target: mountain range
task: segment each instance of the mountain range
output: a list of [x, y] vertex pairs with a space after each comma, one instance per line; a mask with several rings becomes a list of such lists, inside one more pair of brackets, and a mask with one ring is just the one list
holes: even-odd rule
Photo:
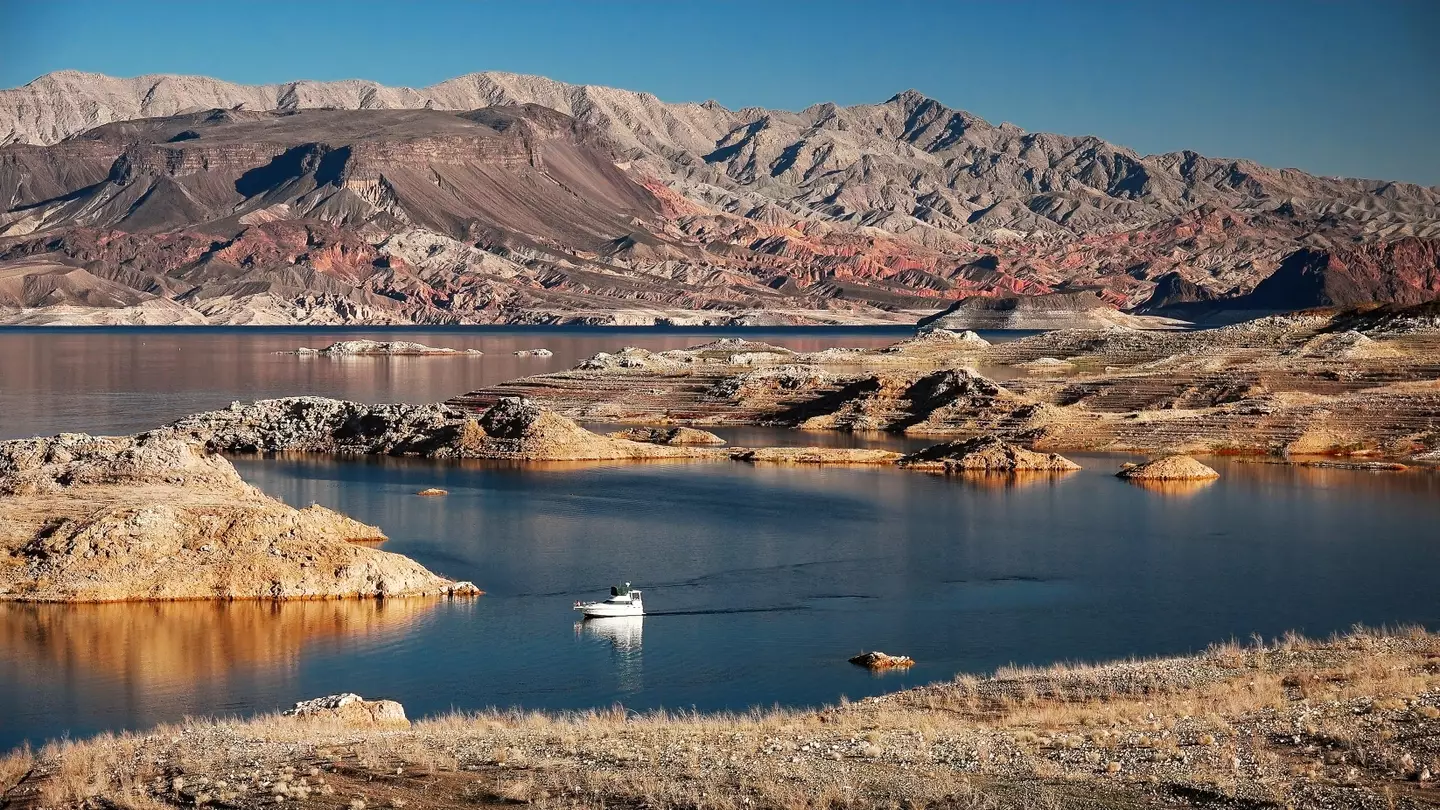
[[836, 323], [913, 320], [967, 298], [1082, 293], [1131, 312], [1205, 320], [1243, 313], [1377, 302], [1416, 303], [1440, 297], [1440, 188], [1397, 182], [1332, 178], [1188, 152], [1143, 155], [1100, 139], [1028, 132], [1008, 123], [996, 125], [910, 90], [869, 105], [819, 104], [798, 112], [663, 101], [649, 94], [500, 73], [476, 73], [417, 90], [353, 81], [244, 86], [201, 77], [149, 76], [131, 79], [61, 71], [0, 95], [0, 317], [11, 322], [269, 323], [654, 323]]

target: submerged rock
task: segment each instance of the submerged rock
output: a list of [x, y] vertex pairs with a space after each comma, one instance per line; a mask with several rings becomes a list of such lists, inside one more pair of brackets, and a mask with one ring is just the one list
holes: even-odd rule
[[1080, 469], [1079, 465], [1057, 454], [1032, 451], [992, 436], [983, 436], [965, 440], [941, 443], [907, 455], [898, 461], [899, 465], [907, 468], [951, 472], [979, 471], [986, 472], [1047, 471], [1063, 472]]
[[309, 719], [325, 719], [338, 721], [346, 725], [367, 727], [374, 726], [409, 727], [410, 723], [401, 704], [390, 700], [366, 700], [355, 693], [342, 693], [295, 703], [294, 707], [284, 712], [285, 716]]
[[902, 655], [894, 656], [878, 651], [874, 651], [848, 658], [850, 663], [865, 667], [872, 670], [877, 670], [901, 668], [908, 668], [914, 665], [914, 661], [911, 657]]
[[715, 446], [727, 444], [724, 439], [707, 431], [686, 427], [675, 427], [671, 428], [634, 428], [606, 434], [613, 438], [670, 446]]
[[1206, 480], [1220, 478], [1217, 471], [1187, 455], [1175, 455], [1149, 461], [1141, 464], [1125, 464], [1117, 474], [1121, 479], [1141, 481], [1189, 481]]

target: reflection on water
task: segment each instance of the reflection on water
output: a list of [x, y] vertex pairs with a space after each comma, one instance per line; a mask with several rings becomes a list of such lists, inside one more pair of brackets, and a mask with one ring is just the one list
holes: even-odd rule
[[[69, 431], [112, 434], [146, 430], [190, 413], [227, 406], [231, 401], [300, 395], [330, 396], [368, 402], [436, 402], [496, 383], [528, 375], [563, 370], [596, 353], [631, 345], [657, 351], [690, 346], [727, 335], [762, 340], [800, 351], [815, 351], [836, 346], [884, 347], [908, 335], [905, 328], [818, 330], [807, 329], [686, 331], [565, 328], [539, 329], [295, 329], [249, 327], [236, 329], [0, 329], [0, 440]], [[363, 339], [416, 341], [434, 346], [481, 350], [483, 356], [367, 357], [331, 358], [279, 354], [304, 346], [322, 346], [337, 340]], [[554, 357], [515, 357], [513, 351], [543, 346], [552, 349]]]
[[435, 610], [464, 611], [466, 603], [419, 599], [286, 602], [185, 602], [78, 605], [0, 603], [0, 698], [0, 749], [23, 738], [27, 729], [64, 717], [62, 726], [51, 725], [48, 737], [67, 731], [76, 736], [108, 728], [140, 727], [190, 714], [206, 715], [279, 708], [296, 699], [286, 685], [303, 680], [304, 662], [318, 655], [364, 655], [385, 649], [422, 626]]
[[644, 617], [633, 616], [585, 619], [575, 624], [576, 634], [608, 644], [612, 650], [618, 690], [621, 694], [632, 695], [644, 688], [642, 650]]
[[282, 669], [293, 666], [308, 645], [327, 640], [381, 642], [385, 636], [404, 632], [438, 603], [427, 599], [394, 599], [390, 600], [331, 600], [276, 603], [246, 602], [182, 602], [76, 605], [0, 603], [0, 646], [15, 660], [53, 672], [80, 671], [105, 674], [124, 686], [126, 691], [178, 687], [201, 680], [221, 678], [237, 668]]
[[1180, 497], [1189, 497], [1203, 491], [1215, 483], [1215, 479], [1167, 480], [1125, 479], [1128, 484], [1163, 496]]
[[643, 617], [634, 616], [630, 617], [609, 617], [588, 619], [575, 623], [576, 631], [595, 638], [608, 641], [617, 652], [626, 653], [639, 652], [643, 638]]

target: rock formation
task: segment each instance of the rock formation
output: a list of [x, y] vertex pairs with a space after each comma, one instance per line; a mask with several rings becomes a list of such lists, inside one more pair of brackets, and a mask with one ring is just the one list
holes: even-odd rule
[[738, 449], [731, 455], [735, 460], [756, 463], [819, 465], [858, 465], [893, 464], [900, 459], [901, 453], [881, 449], [867, 448], [805, 447], [768, 447], [770, 448]]
[[710, 445], [715, 446], [727, 444], [724, 439], [710, 432], [688, 427], [669, 427], [665, 428], [634, 428], [607, 434], [613, 438], [624, 439], [632, 441], [673, 446], [697, 446]]
[[232, 405], [229, 409], [191, 415], [163, 428], [161, 432], [200, 442], [216, 452], [265, 452], [296, 451], [326, 453], [521, 460], [600, 460], [714, 455], [700, 448], [668, 447], [599, 435], [581, 427], [572, 420], [522, 398], [504, 398], [478, 416], [465, 410], [443, 405], [366, 404], [319, 397], [295, 397]]
[[323, 720], [356, 727], [389, 727], [408, 728], [410, 723], [401, 704], [390, 700], [367, 700], [354, 693], [342, 693], [298, 702], [290, 709], [285, 711], [282, 715], [307, 720]]
[[947, 473], [962, 472], [1006, 472], [1029, 471], [1062, 472], [1077, 470], [1081, 467], [1058, 454], [1035, 452], [992, 436], [982, 436], [971, 439], [941, 443], [904, 456], [898, 462], [901, 466], [913, 469], [942, 471]]
[[882, 670], [902, 668], [908, 668], [914, 665], [914, 661], [911, 657], [902, 655], [894, 656], [878, 651], [874, 651], [848, 658], [850, 663], [865, 667], [872, 670]]
[[333, 343], [321, 349], [303, 347], [291, 353], [304, 356], [311, 355], [330, 357], [363, 356], [479, 356], [483, 354], [480, 350], [472, 349], [459, 350], [451, 348], [433, 347], [414, 342], [400, 341], [348, 340]]
[[1037, 449], [1117, 451], [1153, 454], [1196, 453], [1376, 455], [1401, 460], [1440, 452], [1440, 409], [1440, 304], [1385, 306], [1265, 317], [1217, 329], [1186, 331], [1062, 330], [989, 345], [922, 335], [882, 349], [767, 354], [765, 363], [756, 363], [757, 351], [724, 351], [714, 347], [606, 356], [607, 362], [584, 362], [574, 369], [515, 380], [455, 398], [453, 405], [481, 409], [506, 396], [529, 396], [572, 418], [638, 424], [761, 425], [861, 431], [878, 430], [951, 438], [989, 435]]
[[1103, 328], [1111, 326], [1131, 328], [1164, 328], [1180, 324], [1158, 317], [1130, 315], [1120, 312], [1093, 293], [1064, 293], [1059, 292], [1044, 295], [991, 297], [972, 296], [956, 302], [942, 312], [920, 319], [918, 328], [1009, 330], [1042, 330], [1076, 328]]
[[229, 462], [167, 432], [129, 437], [93, 437], [81, 434], [0, 442], [0, 600], [83, 602], [191, 599], [291, 599], [430, 595], [474, 592], [474, 586], [445, 580], [405, 557], [350, 542], [384, 539], [381, 531], [316, 505], [298, 511], [244, 483]]
[[1214, 479], [1220, 477], [1217, 471], [1189, 456], [1183, 455], [1175, 455], [1152, 460], [1139, 464], [1125, 464], [1117, 475], [1122, 479], [1138, 481], [1193, 481]]
[[887, 351], [895, 352], [902, 351], [908, 346], [915, 344], [937, 346], [947, 348], [968, 348], [978, 350], [989, 347], [991, 343], [980, 336], [975, 332], [967, 329], [956, 331], [939, 326], [932, 320], [926, 320], [918, 329], [917, 336], [911, 341], [904, 342], [888, 348]]

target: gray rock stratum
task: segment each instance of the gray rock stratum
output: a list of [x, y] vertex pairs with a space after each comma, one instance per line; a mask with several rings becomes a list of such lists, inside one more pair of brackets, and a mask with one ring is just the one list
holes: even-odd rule
[[349, 322], [824, 323], [911, 319], [968, 296], [1026, 296], [1094, 290], [1107, 305], [1194, 318], [1381, 301], [1410, 306], [1440, 296], [1440, 189], [1398, 182], [1329, 178], [1186, 151], [1146, 156], [1094, 137], [1035, 133], [985, 120], [908, 90], [876, 105], [818, 104], [798, 112], [661, 101], [650, 94], [499, 73], [474, 73], [422, 89], [390, 88], [363, 81], [244, 86], [201, 77], [153, 76], [128, 79], [61, 71], [0, 95], [0, 306], [10, 322]]

